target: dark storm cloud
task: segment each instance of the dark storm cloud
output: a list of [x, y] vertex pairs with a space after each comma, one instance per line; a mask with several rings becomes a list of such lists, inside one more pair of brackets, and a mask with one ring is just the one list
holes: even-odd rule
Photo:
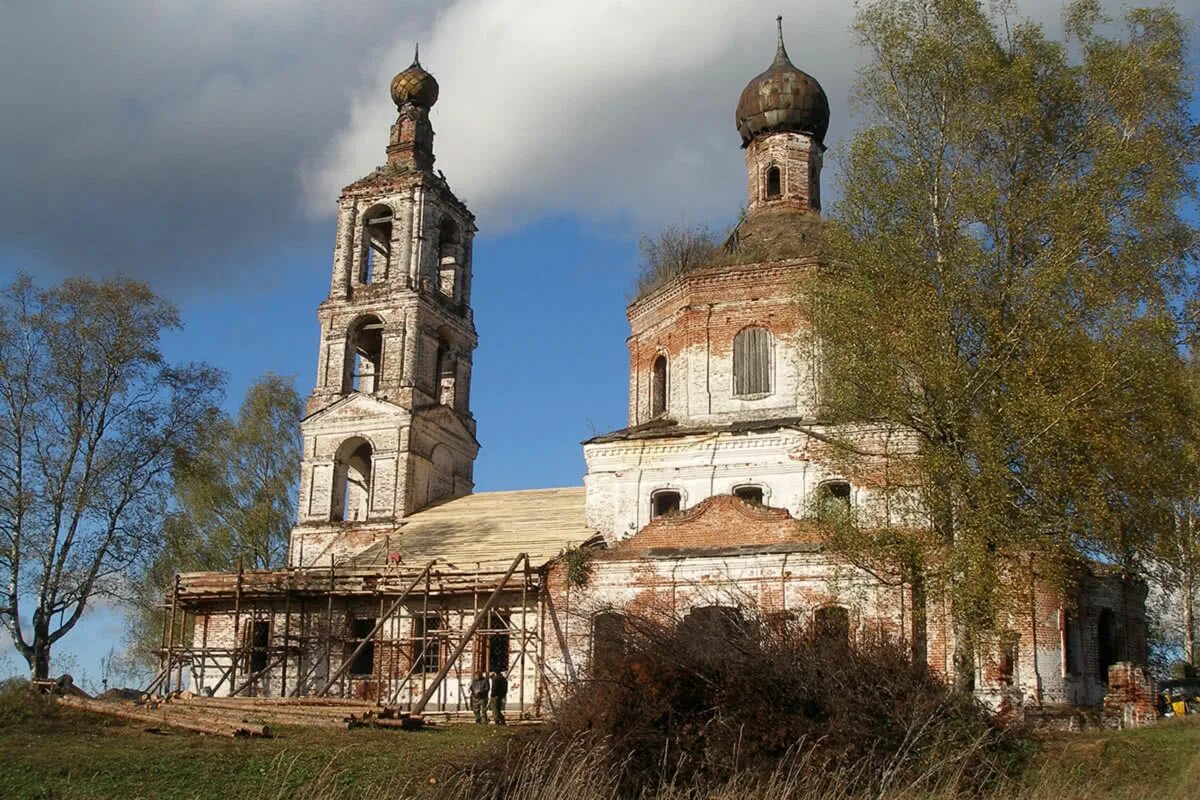
[[264, 0], [218, 3], [195, 0], [80, 2], [0, 3], [0, 250], [6, 265], [58, 274], [98, 274], [118, 270], [178, 289], [212, 287], [233, 270], [249, 271], [272, 250], [312, 235], [311, 224], [299, 211], [299, 165], [342, 128], [364, 63], [377, 63], [379, 51], [412, 39], [429, 23], [429, 3], [374, 0], [341, 3]]

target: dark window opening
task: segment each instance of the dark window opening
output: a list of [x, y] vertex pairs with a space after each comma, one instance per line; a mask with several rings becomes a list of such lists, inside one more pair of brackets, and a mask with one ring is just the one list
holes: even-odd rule
[[1112, 610], [1106, 608], [1101, 610], [1098, 617], [1096, 630], [1098, 662], [1098, 679], [1107, 685], [1109, 668], [1122, 660], [1120, 635], [1115, 616]]
[[1010, 634], [1003, 637], [1000, 642], [997, 663], [997, 679], [1000, 684], [1011, 687], [1014, 683], [1019, 654], [1018, 647], [1018, 641], [1015, 635]]
[[761, 486], [748, 485], [736, 487], [733, 491], [734, 495], [750, 505], [757, 506], [762, 506], [764, 503], [764, 492]]
[[413, 618], [413, 643], [414, 661], [417, 672], [434, 673], [438, 672], [441, 666], [441, 652], [439, 632], [441, 628], [441, 621], [438, 616], [431, 614], [427, 616], [418, 616]]
[[819, 485], [817, 492], [817, 518], [822, 521], [831, 522], [845, 521], [849, 517], [851, 506], [851, 489], [849, 483], [842, 481], [832, 481]]
[[383, 323], [379, 318], [372, 315], [357, 320], [352, 326], [347, 337], [345, 376], [343, 382], [343, 392], [356, 391], [366, 393], [373, 393], [378, 389], [382, 374], [383, 334]]
[[678, 491], [668, 490], [654, 492], [651, 499], [652, 509], [651, 519], [677, 514], [680, 510], [681, 506], [681, 496]]
[[445, 405], [453, 405], [456, 373], [456, 358], [450, 344], [444, 340], [439, 339], [435, 359], [433, 380], [434, 384], [434, 395], [437, 403]]
[[1063, 670], [1068, 675], [1077, 675], [1081, 674], [1082, 650], [1081, 634], [1079, 621], [1076, 615], [1064, 612], [1063, 641]]
[[680, 629], [689, 640], [709, 642], [728, 641], [736, 638], [745, 631], [745, 623], [739, 608], [714, 605], [694, 608], [680, 621]]
[[251, 652], [249, 670], [252, 675], [267, 669], [268, 661], [268, 653], [270, 630], [270, 622], [265, 620], [255, 620], [253, 624], [251, 634]]
[[349, 670], [351, 676], [371, 676], [374, 672], [374, 641], [371, 636], [376, 624], [376, 618], [356, 618], [351, 621], [351, 652], [361, 644], [366, 643], [352, 661]]
[[813, 633], [819, 639], [830, 644], [845, 645], [849, 643], [850, 628], [849, 613], [848, 609], [840, 606], [828, 606], [815, 610], [813, 620]]
[[768, 199], [778, 199], [781, 195], [781, 169], [777, 166], [772, 166], [767, 170], [766, 189], [766, 195]]
[[592, 617], [592, 676], [598, 678], [612, 677], [619, 673], [626, 662], [626, 619], [624, 615], [616, 612], [601, 612]]
[[479, 670], [485, 672], [508, 672], [511, 653], [511, 640], [509, 615], [503, 612], [491, 611], [488, 617], [485, 628], [482, 632], [477, 658]]
[[368, 515], [371, 489], [372, 451], [371, 445], [363, 439], [355, 437], [343, 443], [335, 457], [330, 519], [339, 522], [364, 521]]
[[367, 212], [364, 227], [364, 248], [359, 278], [361, 283], [366, 284], [385, 279], [390, 265], [392, 230], [392, 210], [385, 206], [375, 206]]
[[771, 392], [771, 335], [767, 329], [760, 327], [752, 327], [741, 330], [735, 337], [733, 359], [734, 394], [740, 396], [766, 394]]
[[462, 245], [458, 225], [448, 217], [443, 219], [439, 229], [438, 252], [438, 289], [444, 296], [457, 299], [461, 280], [460, 266], [462, 259]]
[[667, 359], [664, 355], [658, 355], [653, 364], [651, 380], [651, 416], [657, 416], [666, 413], [668, 392], [667, 379], [667, 370], [668, 366]]

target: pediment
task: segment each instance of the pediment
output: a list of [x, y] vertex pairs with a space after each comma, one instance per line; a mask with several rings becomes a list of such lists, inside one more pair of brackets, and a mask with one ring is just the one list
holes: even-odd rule
[[413, 415], [402, 406], [369, 394], [353, 393], [314, 413], [302, 420], [301, 425], [302, 431], [318, 426], [324, 427], [332, 424], [364, 422], [386, 422], [400, 426], [408, 423]]
[[455, 434], [466, 441], [473, 442], [478, 447], [478, 441], [473, 432], [450, 407], [443, 405], [437, 405], [418, 409], [414, 416], [418, 420], [427, 422], [438, 426]]
[[698, 554], [704, 551], [722, 551], [734, 548], [763, 548], [811, 546], [820, 544], [820, 534], [811, 524], [795, 519], [785, 509], [750, 505], [739, 498], [729, 495], [718, 495], [707, 499], [692, 508], [680, 513], [656, 518], [634, 535], [620, 542], [609, 552], [615, 557], [646, 555], [661, 552], [688, 552]]

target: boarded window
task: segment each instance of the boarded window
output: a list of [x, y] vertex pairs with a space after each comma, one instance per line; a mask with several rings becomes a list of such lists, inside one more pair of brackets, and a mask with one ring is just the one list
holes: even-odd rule
[[759, 506], [763, 505], [764, 497], [763, 487], [750, 485], [736, 487], [734, 490], [734, 495], [750, 505]]
[[651, 502], [651, 515], [652, 519], [662, 516], [667, 516], [675, 514], [679, 512], [681, 507], [681, 496], [679, 492], [671, 490], [663, 490], [652, 493]]
[[779, 166], [772, 166], [767, 170], [766, 189], [766, 197], [769, 199], [778, 199], [781, 195], [781, 172]]
[[667, 408], [667, 398], [668, 394], [667, 387], [667, 359], [664, 355], [660, 355], [654, 360], [651, 379], [651, 416], [657, 416], [663, 414]]
[[435, 615], [431, 614], [427, 616], [418, 616], [413, 619], [413, 643], [414, 661], [417, 672], [435, 673], [439, 671], [441, 664], [440, 640], [438, 634], [440, 627], [440, 619]]
[[767, 329], [760, 327], [752, 327], [741, 330], [734, 338], [734, 394], [740, 396], [766, 394], [771, 391], [771, 334]]
[[351, 676], [371, 676], [374, 671], [374, 642], [370, 637], [376, 622], [376, 618], [358, 618], [351, 621], [351, 652], [361, 644], [366, 643], [353, 660], [349, 669]]
[[838, 606], [828, 606], [815, 610], [813, 632], [816, 637], [825, 642], [843, 645], [848, 644], [850, 630], [849, 613], [846, 608]]

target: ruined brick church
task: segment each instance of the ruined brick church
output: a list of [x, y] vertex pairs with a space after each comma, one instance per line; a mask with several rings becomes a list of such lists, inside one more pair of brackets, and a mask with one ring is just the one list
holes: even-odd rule
[[[286, 567], [274, 570], [182, 574], [172, 589], [159, 684], [219, 695], [355, 697], [433, 714], [467, 708], [466, 688], [476, 670], [507, 672], [510, 712], [547, 714], [562, 686], [588, 677], [620, 644], [624, 621], [631, 612], [681, 620], [715, 615], [817, 626], [833, 637], [887, 634], [949, 676], [953, 633], [938, 603], [915, 615], [912, 587], [851, 565], [822, 547], [822, 514], [878, 506], [872, 485], [839, 472], [828, 443], [848, 433], [821, 422], [816, 389], [818, 362], [792, 294], [820, 263], [814, 244], [830, 104], [816, 79], [791, 64], [780, 33], [774, 61], [745, 86], [734, 116], [745, 155], [749, 210], [709, 262], [648, 287], [629, 306], [629, 426], [583, 443], [587, 473], [581, 487], [474, 493], [472, 472], [479, 446], [469, 398], [476, 337], [471, 308], [475, 218], [435, 166], [430, 110], [440, 94], [437, 82], [416, 60], [390, 84], [397, 111], [382, 167], [345, 187], [339, 199], [329, 297], [320, 305], [316, 384], [308, 400], [298, 510]], [[1070, 593], [1030, 586], [1027, 613], [1012, 617], [1010, 637], [979, 657], [975, 685], [982, 698], [1032, 704], [1096, 704], [1103, 698], [1110, 663], [1145, 660], [1145, 589], [1095, 568], [1080, 576]], [[853, 434], [868, 443], [884, 433], [863, 424]]]

